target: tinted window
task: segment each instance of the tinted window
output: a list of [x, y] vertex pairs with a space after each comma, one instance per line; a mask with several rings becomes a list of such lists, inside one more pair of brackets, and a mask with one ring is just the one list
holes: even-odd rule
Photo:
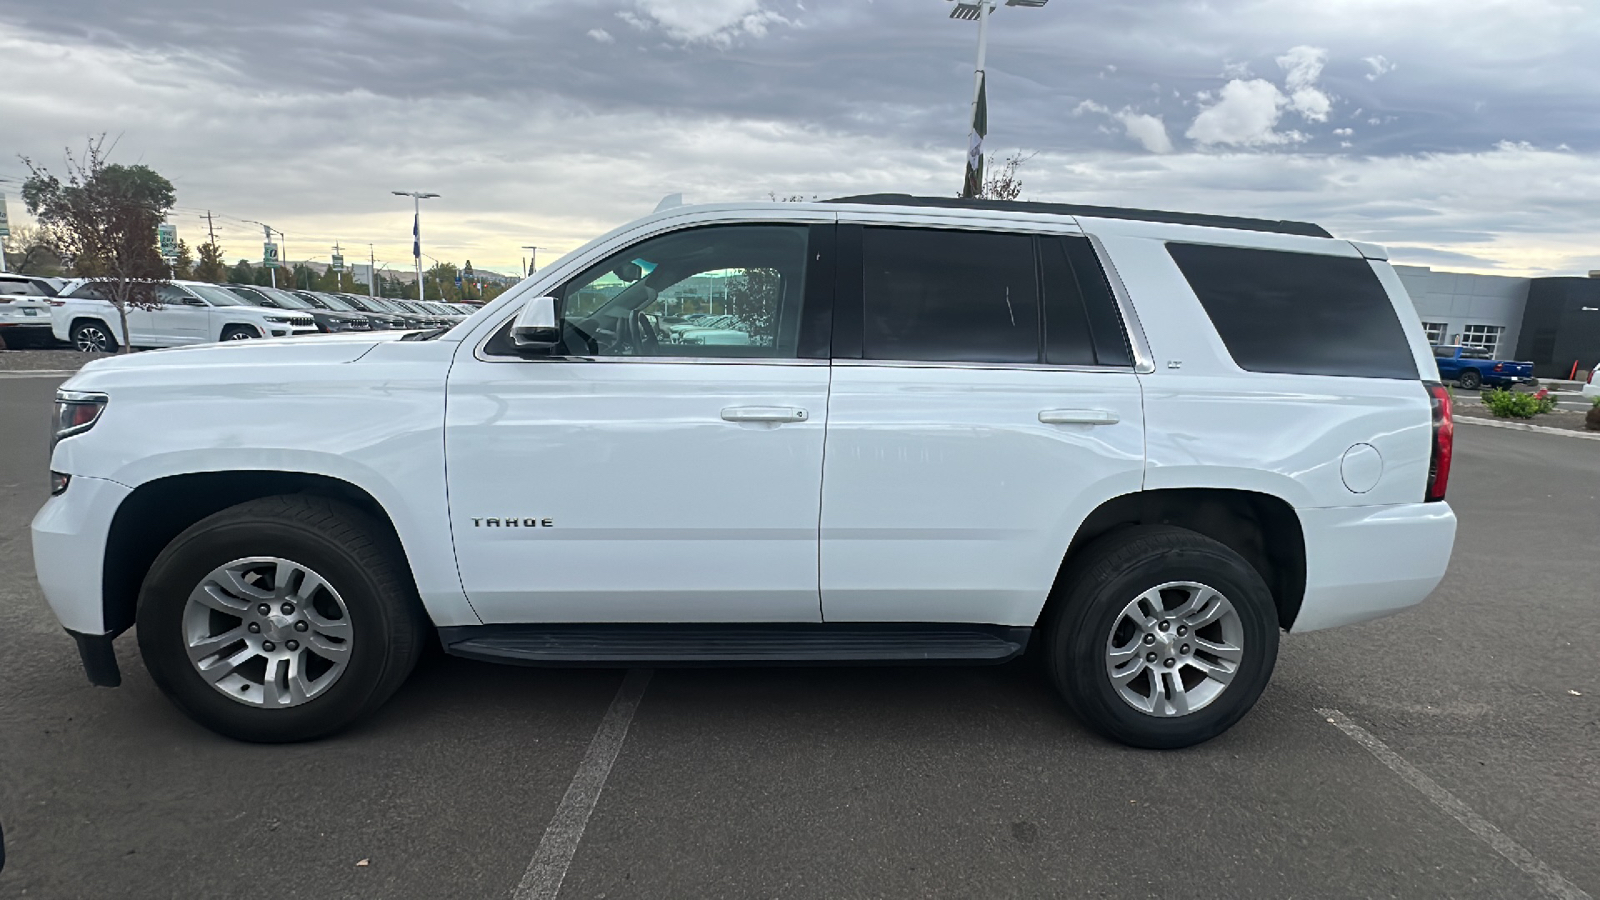
[[1079, 237], [1040, 237], [1039, 244], [1045, 314], [1046, 361], [1053, 364], [1130, 366], [1132, 362], [1120, 316], [1108, 283], [1088, 239]]
[[1443, 347], [1436, 347], [1433, 348], [1433, 352], [1436, 358], [1454, 358], [1456, 350], [1455, 346]]
[[1069, 239], [1041, 238], [1039, 242], [1040, 262], [1045, 319], [1046, 361], [1055, 364], [1080, 365], [1095, 365], [1096, 356], [1083, 296], [1068, 260], [1065, 244]]
[[1416, 379], [1418, 372], [1399, 319], [1385, 291], [1366, 260], [1290, 252], [1174, 243], [1167, 248], [1191, 285], [1237, 365], [1244, 369], [1258, 372]]
[[1064, 243], [1079, 288], [1082, 294], [1094, 341], [1098, 364], [1105, 365], [1131, 366], [1133, 361], [1126, 334], [1110, 285], [1088, 239], [1084, 238], [1066, 238]]
[[82, 285], [74, 289], [68, 296], [74, 298], [87, 299], [108, 300], [109, 297], [99, 284], [91, 282]]
[[885, 360], [1037, 363], [1040, 355], [1038, 293], [1034, 264], [1033, 237], [975, 232], [868, 227], [863, 232], [864, 280], [863, 357]]

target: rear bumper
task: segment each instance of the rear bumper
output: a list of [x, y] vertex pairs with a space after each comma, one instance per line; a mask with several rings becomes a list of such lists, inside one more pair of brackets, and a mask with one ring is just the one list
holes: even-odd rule
[[50, 498], [36, 515], [31, 526], [34, 561], [38, 581], [53, 612], [64, 627], [76, 635], [105, 635], [108, 630], [105, 621], [102, 580], [107, 537], [113, 516], [131, 490], [122, 484], [103, 479], [75, 475], [65, 493]]
[[1292, 629], [1296, 633], [1357, 623], [1397, 613], [1424, 600], [1439, 584], [1447, 569], [1455, 537], [1457, 520], [1448, 504], [1440, 502], [1386, 506], [1298, 510], [1307, 549], [1307, 585], [1301, 608]]

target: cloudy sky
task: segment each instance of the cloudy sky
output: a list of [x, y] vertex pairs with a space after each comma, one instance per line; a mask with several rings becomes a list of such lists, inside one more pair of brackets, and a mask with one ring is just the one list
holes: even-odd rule
[[[228, 260], [259, 255], [260, 219], [284, 231], [291, 259], [326, 258], [333, 241], [401, 268], [409, 265], [410, 208], [392, 189], [438, 191], [424, 211], [424, 251], [440, 259], [515, 272], [526, 243], [548, 248], [541, 261], [650, 210], [664, 194], [682, 192], [690, 202], [888, 191], [952, 195], [960, 185], [977, 25], [948, 19], [948, 0], [272, 0], [0, 0], [0, 179], [25, 176], [18, 154], [59, 167], [63, 149], [103, 131], [116, 140], [113, 161], [151, 164], [177, 185], [179, 232], [193, 245], [204, 239], [203, 210], [215, 210]], [[1471, 272], [1582, 274], [1600, 263], [1600, 0], [1053, 0], [1043, 9], [999, 8], [990, 26], [990, 150], [1034, 154], [1022, 170], [1026, 198], [1316, 220], [1341, 236], [1389, 244], [1397, 260]], [[20, 219], [15, 182], [0, 182]]]

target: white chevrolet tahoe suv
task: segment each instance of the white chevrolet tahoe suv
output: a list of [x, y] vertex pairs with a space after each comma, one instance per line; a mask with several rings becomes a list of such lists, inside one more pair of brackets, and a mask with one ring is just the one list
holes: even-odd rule
[[1423, 601], [1446, 573], [1457, 521], [1444, 499], [1452, 452], [1452, 411], [1417, 316], [1381, 248], [1334, 239], [1315, 225], [1133, 210], [874, 195], [829, 202], [678, 207], [657, 212], [576, 249], [450, 330], [188, 348], [91, 362], [58, 392], [51, 497], [31, 526], [38, 579], [95, 684], [120, 683], [112, 639], [135, 624], [143, 663], [162, 690], [197, 721], [241, 740], [294, 741], [328, 734], [374, 710], [399, 687], [429, 640], [458, 656], [532, 666], [1006, 662], [1031, 649], [1071, 710], [1100, 733], [1139, 747], [1179, 747], [1212, 738], [1246, 715], [1270, 678], [1282, 631], [1305, 632], [1378, 618]]
[[68, 282], [59, 301], [52, 304], [51, 326], [55, 337], [85, 352], [112, 352], [125, 343], [141, 349], [182, 346], [203, 343], [310, 334], [318, 331], [312, 316], [299, 311], [266, 309], [253, 306], [220, 286], [204, 282], [174, 281], [156, 286], [155, 306], [128, 309], [128, 336], [123, 336], [120, 316], [100, 284], [90, 279]]

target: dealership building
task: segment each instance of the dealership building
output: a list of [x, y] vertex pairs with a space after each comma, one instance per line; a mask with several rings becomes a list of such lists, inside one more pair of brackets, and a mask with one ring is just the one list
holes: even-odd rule
[[1537, 378], [1567, 379], [1575, 369], [1585, 371], [1600, 363], [1600, 271], [1588, 277], [1525, 278], [1432, 271], [1429, 267], [1394, 265], [1426, 329], [1430, 342], [1437, 345], [1459, 344], [1484, 348], [1499, 357], [1533, 362]]

